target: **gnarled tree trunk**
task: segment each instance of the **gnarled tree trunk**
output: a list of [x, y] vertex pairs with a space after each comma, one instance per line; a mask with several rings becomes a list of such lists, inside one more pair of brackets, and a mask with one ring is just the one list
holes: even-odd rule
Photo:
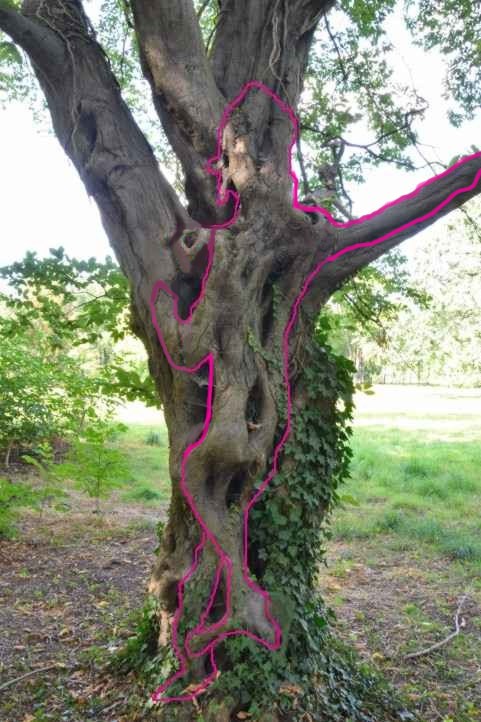
[[[343, 383], [346, 404], [349, 391], [326, 348], [312, 343], [317, 313], [333, 292], [361, 268], [479, 191], [481, 160], [478, 153], [401, 202], [352, 224], [339, 224], [298, 204], [289, 165], [290, 148], [297, 130], [286, 105], [296, 111], [309, 50], [318, 20], [332, 6], [330, 0], [244, 0], [223, 0], [211, 57], [207, 59], [192, 0], [131, 0], [143, 71], [151, 86], [154, 106], [184, 170], [188, 209], [183, 208], [121, 96], [119, 87], [79, 0], [25, 0], [20, 11], [7, 0], [0, 0], [0, 26], [28, 53], [48, 103], [56, 135], [100, 209], [107, 234], [131, 286], [135, 330], [144, 341], [169, 428], [172, 502], [150, 588], [160, 603], [160, 640], [168, 645], [179, 622], [177, 644], [186, 664], [174, 687], [176, 694], [194, 696], [216, 677], [214, 662], [225, 677], [245, 652], [230, 642], [216, 649], [216, 640], [237, 630], [249, 633], [267, 651], [278, 647], [287, 682], [297, 676], [295, 659], [306, 655], [300, 667], [311, 670], [313, 688], [322, 686], [307, 658], [318, 653], [300, 644], [307, 624], [322, 627], [314, 600], [316, 557], [308, 551], [329, 506], [344, 459], [345, 439], [339, 425], [337, 395]], [[258, 487], [283, 460], [286, 468], [273, 493], [287, 511], [278, 528], [271, 524], [269, 505], [261, 502], [245, 552], [244, 521]], [[291, 421], [293, 437], [301, 446], [316, 418], [327, 435], [303, 456], [283, 448]], [[299, 700], [302, 691], [291, 685], [292, 719], [316, 712], [314, 703]], [[232, 684], [232, 701], [212, 719], [224, 719], [247, 704], [243, 691]], [[264, 688], [266, 655], [254, 668], [249, 689]], [[311, 497], [288, 483], [297, 475], [314, 483]], [[299, 529], [299, 538], [287, 542], [281, 526]], [[287, 563], [274, 552], [290, 545], [295, 551]], [[312, 369], [326, 384], [313, 393]], [[179, 583], [184, 606], [182, 619], [178, 612]], [[192, 706], [183, 707], [188, 719]]]

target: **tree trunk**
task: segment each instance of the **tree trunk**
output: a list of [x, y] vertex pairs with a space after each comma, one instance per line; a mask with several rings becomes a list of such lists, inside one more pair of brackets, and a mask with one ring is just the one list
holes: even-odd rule
[[[310, 223], [288, 213], [279, 218], [274, 199], [237, 220], [229, 229], [212, 233], [212, 263], [208, 268], [204, 296], [191, 317], [184, 306], [185, 327], [177, 321], [176, 338], [163, 327], [172, 310], [172, 299], [161, 286], [154, 295], [155, 323], [160, 343], [168, 349], [171, 367], [176, 367], [168, 381], [168, 395], [163, 372], [156, 376], [162, 393], [170, 444], [170, 467], [173, 489], [170, 511], [149, 590], [160, 602], [159, 643], [169, 650], [174, 632], [181, 673], [172, 687], [160, 684], [157, 699], [188, 699], [204, 690], [217, 674], [232, 682], [239, 660], [228, 644], [220, 644], [229, 636], [243, 635], [254, 641], [248, 662], [254, 675], [262, 675], [267, 655], [282, 649], [282, 661], [289, 660], [291, 674], [277, 670], [277, 684], [301, 675], [296, 660], [326, 616], [315, 590], [323, 523], [347, 463], [345, 422], [349, 419], [351, 396], [350, 377], [321, 341], [312, 341], [316, 318], [295, 306], [313, 263], [307, 256], [301, 264], [286, 256], [282, 267], [273, 266], [268, 254], [254, 262], [256, 245], [287, 248], [293, 237], [309, 246]], [[235, 693], [226, 708], [229, 713], [247, 706], [245, 698]], [[151, 369], [161, 369], [160, 357], [151, 355]], [[336, 405], [341, 396], [347, 406], [340, 412]], [[255, 700], [256, 692], [251, 684], [249, 703]], [[290, 436], [297, 441], [286, 451]], [[249, 522], [248, 540], [243, 536]], [[259, 493], [265, 486], [266, 499]]]
[[248, 708], [256, 720], [390, 720], [394, 715], [392, 702], [381, 690], [374, 700], [373, 685], [335, 646], [326, 631], [328, 615], [315, 589], [323, 525], [348, 464], [347, 431], [351, 408], [351, 367], [331, 353], [317, 315], [331, 294], [360, 269], [480, 191], [481, 153], [476, 153], [380, 211], [345, 224], [335, 221], [325, 210], [300, 204], [290, 158], [299, 128], [294, 113], [299, 101], [308, 54], [317, 22], [333, 3], [329, 0], [221, 0], [211, 59], [207, 58], [192, 0], [133, 0], [125, 4], [136, 33], [143, 72], [152, 89], [154, 107], [185, 172], [186, 210], [162, 173], [152, 149], [134, 121], [80, 0], [24, 0], [21, 11], [12, 0], [0, 0], [0, 27], [28, 54], [49, 107], [55, 133], [101, 212], [103, 223], [120, 264], [131, 284], [133, 327], [145, 344], [169, 429], [172, 502], [150, 588], [159, 605], [157, 638], [159, 679], [156, 699], [185, 701], [183, 705], [165, 704], [160, 709], [165, 720], [198, 719], [198, 696], [208, 720], [227, 721]]

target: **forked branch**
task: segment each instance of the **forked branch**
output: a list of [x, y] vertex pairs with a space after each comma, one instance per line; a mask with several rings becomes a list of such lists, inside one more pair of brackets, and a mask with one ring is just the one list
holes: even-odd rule
[[186, 215], [173, 190], [161, 172], [153, 152], [121, 97], [119, 86], [102, 49], [95, 40], [80, 0], [25, 0], [21, 11], [8, 7], [3, 0], [0, 6], [0, 26], [29, 56], [47, 101], [55, 132], [66, 153], [72, 160], [88, 192], [98, 203], [104, 225], [124, 271], [136, 290], [146, 280], [173, 276], [174, 268], [165, 240], [171, 238], [179, 226], [186, 222]]
[[154, 103], [165, 131], [182, 164], [186, 176], [188, 189], [192, 202], [192, 211], [200, 220], [205, 216], [215, 219], [216, 212], [214, 180], [205, 174], [205, 163], [216, 151], [216, 133], [225, 103], [216, 85], [204, 47], [198, 20], [191, 0], [165, 0], [159, 3], [148, 0], [133, 0], [132, 5], [136, 32], [140, 49], [143, 71], [152, 88]]

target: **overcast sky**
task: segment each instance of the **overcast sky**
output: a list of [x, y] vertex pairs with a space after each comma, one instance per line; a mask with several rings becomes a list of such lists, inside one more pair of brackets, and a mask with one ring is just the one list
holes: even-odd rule
[[[0, 201], [1, 205], [0, 226], [0, 266], [21, 258], [27, 250], [35, 250], [42, 256], [52, 247], [64, 246], [69, 254], [79, 257], [95, 256], [102, 258], [110, 251], [95, 205], [88, 197], [72, 165], [67, 159], [53, 136], [36, 124], [28, 108], [19, 104], [11, 104], [7, 110], [0, 110]], [[434, 148], [425, 148], [427, 156], [446, 162], [457, 153], [469, 151], [469, 144], [481, 142], [481, 116], [459, 129], [451, 127], [446, 116], [446, 105], [441, 96], [443, 71], [442, 58], [435, 52], [427, 54], [413, 46], [399, 21], [392, 20], [389, 25], [389, 34], [396, 47], [396, 69], [401, 81], [414, 83], [420, 94], [428, 100], [430, 107], [422, 127], [422, 140]], [[359, 215], [373, 211], [388, 201], [408, 192], [431, 175], [429, 168], [410, 174], [390, 167], [384, 167], [371, 173], [366, 184], [355, 191], [355, 214]], [[405, 250], [413, 246], [411, 240]], [[354, 138], [357, 143], [364, 139]]]

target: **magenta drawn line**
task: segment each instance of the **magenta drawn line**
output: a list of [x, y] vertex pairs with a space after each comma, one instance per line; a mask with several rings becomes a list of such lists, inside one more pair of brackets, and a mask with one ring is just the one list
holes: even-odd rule
[[[264, 598], [264, 613], [274, 629], [274, 642], [262, 638], [245, 629], [235, 629], [219, 633], [203, 648], [195, 652], [189, 646], [193, 637], [206, 632], [212, 633], [226, 625], [231, 615], [232, 561], [202, 517], [187, 486], [187, 463], [190, 456], [204, 441], [209, 431], [213, 412], [213, 393], [215, 378], [215, 357], [211, 351], [193, 367], [182, 366], [175, 363], [168, 349], [158, 322], [155, 306], [160, 291], [172, 298], [174, 316], [179, 324], [190, 324], [195, 310], [203, 300], [215, 252], [215, 230], [231, 226], [238, 218], [241, 197], [234, 190], [222, 190], [222, 172], [218, 165], [222, 155], [223, 134], [231, 115], [251, 90], [255, 89], [268, 95], [289, 118], [293, 126], [292, 138], [288, 150], [288, 171], [293, 183], [292, 206], [302, 211], [320, 213], [333, 227], [344, 228], [360, 224], [377, 216], [389, 208], [400, 204], [417, 195], [422, 189], [475, 158], [481, 157], [481, 151], [465, 157], [443, 172], [418, 185], [411, 193], [406, 194], [370, 213], [346, 222], [336, 221], [326, 208], [301, 204], [298, 199], [299, 180], [292, 166], [293, 149], [299, 133], [299, 123], [294, 111], [263, 83], [254, 80], [246, 84], [236, 98], [226, 106], [217, 133], [217, 153], [207, 162], [206, 171], [217, 178], [217, 206], [233, 201], [233, 216], [225, 223], [212, 226], [208, 247], [208, 262], [202, 280], [200, 293], [189, 309], [186, 319], [179, 318], [177, 295], [160, 279], [153, 287], [150, 301], [153, 325], [169, 365], [175, 370], [191, 374], [197, 373], [205, 365], [208, 370], [208, 387], [205, 419], [200, 437], [183, 451], [179, 487], [202, 531], [200, 540], [194, 551], [191, 566], [179, 582], [177, 590], [178, 605], [172, 624], [172, 643], [180, 668], [151, 694], [152, 701], [161, 703], [192, 701], [206, 690], [219, 674], [215, 658], [215, 649], [224, 640], [232, 636], [247, 636], [273, 652], [281, 647], [282, 629], [271, 613], [271, 596], [250, 578], [248, 563], [248, 528], [250, 511], [277, 473], [280, 454], [291, 432], [292, 398], [289, 377], [289, 336], [297, 320], [300, 306], [312, 282], [324, 266], [350, 251], [379, 244], [403, 231], [436, 215], [457, 195], [474, 189], [481, 178], [481, 168], [470, 185], [452, 192], [433, 210], [371, 241], [357, 243], [342, 249], [317, 264], [303, 282], [301, 289], [292, 306], [282, 340], [283, 372], [287, 401], [287, 419], [284, 431], [274, 450], [271, 469], [243, 510], [243, 575], [246, 585]], [[178, 639], [178, 629], [184, 606], [184, 588], [197, 569], [202, 552], [207, 542], [211, 543], [220, 559], [206, 607], [202, 613], [199, 624], [186, 635], [183, 650]], [[209, 654], [212, 671], [190, 693], [176, 696], [164, 696], [165, 691], [175, 682], [183, 677], [188, 668], [188, 660]], [[221, 619], [209, 627], [205, 625], [219, 586], [222, 574], [225, 573], [226, 611]]]

